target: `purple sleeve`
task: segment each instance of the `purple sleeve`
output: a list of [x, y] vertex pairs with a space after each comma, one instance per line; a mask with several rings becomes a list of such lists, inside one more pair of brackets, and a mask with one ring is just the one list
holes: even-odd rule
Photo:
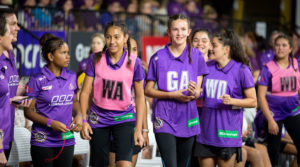
[[299, 70], [300, 68], [300, 59], [297, 59], [298, 67]]
[[133, 81], [140, 81], [145, 79], [145, 73], [141, 63], [141, 60], [138, 58], [136, 58], [136, 60], [134, 68], [134, 72]]
[[37, 97], [39, 93], [40, 89], [38, 82], [38, 81], [35, 77], [31, 77], [28, 83], [27, 82], [26, 91], [25, 95], [28, 96]]
[[265, 86], [268, 86], [268, 88], [271, 84], [271, 80], [272, 76], [270, 72], [267, 67], [268, 66], [263, 66], [259, 76], [258, 79], [257, 84]]
[[159, 58], [158, 57], [156, 54], [152, 56], [150, 60], [148, 71], [147, 78], [147, 80], [157, 81], [157, 74], [156, 76], [157, 72], [157, 61], [155, 61]]
[[204, 58], [202, 53], [201, 52], [197, 52], [199, 53], [198, 64], [198, 68], [199, 66], [198, 71], [198, 76], [205, 75], [209, 74], [209, 71]]
[[242, 65], [241, 70], [240, 68], [241, 85], [242, 89], [245, 89], [250, 88], [255, 86], [252, 74], [248, 66]]
[[85, 72], [86, 74], [87, 75], [91, 77], [95, 77], [95, 66], [94, 62], [92, 58], [89, 58], [87, 64]]

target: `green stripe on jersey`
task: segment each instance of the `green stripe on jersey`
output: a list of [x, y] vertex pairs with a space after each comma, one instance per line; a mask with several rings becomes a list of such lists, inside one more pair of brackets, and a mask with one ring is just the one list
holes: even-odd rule
[[134, 117], [133, 113], [129, 113], [124, 115], [118, 116], [114, 116], [114, 121], [122, 121], [128, 119], [133, 119]]
[[197, 116], [196, 118], [195, 118], [188, 120], [188, 127], [191, 127], [199, 124], [199, 120]]
[[238, 138], [239, 137], [238, 132], [239, 131], [234, 131], [222, 130], [218, 130], [218, 137], [227, 138]]

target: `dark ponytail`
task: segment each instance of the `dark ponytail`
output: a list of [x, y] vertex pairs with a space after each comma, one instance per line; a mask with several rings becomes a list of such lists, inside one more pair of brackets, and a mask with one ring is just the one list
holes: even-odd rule
[[192, 63], [191, 53], [192, 45], [189, 35], [186, 40], [187, 40], [188, 46], [188, 52], [189, 50], [188, 54], [189, 62], [191, 65]]
[[[168, 25], [168, 29], [171, 29], [172, 22], [179, 19], [184, 20], [186, 20], [188, 24], [188, 28], [190, 28], [190, 21], [188, 17], [186, 15], [182, 14], [176, 14], [171, 16], [170, 15], [167, 25]], [[191, 52], [191, 50], [192, 46], [191, 41], [189, 37], [187, 37], [186, 41], [187, 41], [189, 53], [188, 54], [189, 59], [189, 63], [192, 63]]]
[[[287, 40], [289, 45], [291, 49], [293, 49], [292, 40], [292, 38], [291, 37], [284, 34], [282, 34], [278, 36], [275, 40], [275, 44], [276, 46], [276, 42], [280, 39], [285, 39]], [[294, 56], [292, 52], [292, 50], [289, 55], [289, 57], [291, 60], [291, 64], [295, 72], [296, 71], [297, 71], [295, 67], [294, 66]], [[274, 58], [276, 61], [277, 57], [276, 54]]]
[[245, 65], [246, 65], [251, 68], [250, 62], [248, 58], [245, 54], [243, 50], [243, 48], [239, 38], [238, 35], [231, 30], [227, 30], [224, 32], [218, 33], [213, 36], [217, 38], [224, 46], [229, 46], [230, 48], [230, 52], [229, 54], [232, 59], [238, 62], [240, 62]]
[[128, 34], [127, 46], [128, 60], [127, 65], [130, 65], [131, 63], [130, 54], [131, 56], [131, 46], [130, 37]]

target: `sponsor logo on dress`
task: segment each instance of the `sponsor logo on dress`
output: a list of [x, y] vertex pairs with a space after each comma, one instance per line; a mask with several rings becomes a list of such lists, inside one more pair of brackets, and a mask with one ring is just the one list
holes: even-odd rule
[[134, 114], [133, 113], [129, 113], [124, 115], [118, 116], [114, 116], [114, 121], [122, 121], [128, 119], [133, 119], [134, 118]]
[[195, 118], [188, 120], [188, 127], [191, 127], [199, 124], [199, 120], [197, 116], [196, 118]]
[[52, 85], [48, 85], [50, 86], [46, 86], [42, 87], [42, 90], [51, 90], [52, 89]]
[[239, 136], [239, 135], [238, 131], [234, 131], [222, 130], [218, 130], [218, 137], [225, 138], [238, 138]]
[[47, 137], [46, 133], [42, 131], [38, 131], [34, 134], [35, 140], [35, 141], [39, 142], [43, 142], [46, 141]]
[[3, 140], [4, 136], [4, 133], [2, 129], [0, 129], [0, 140], [4, 141]]
[[7, 70], [7, 66], [4, 66], [4, 69]]
[[62, 133], [62, 140], [66, 139], [66, 140], [74, 138], [74, 135], [72, 131], [70, 131], [66, 133]]
[[4, 79], [4, 75], [0, 75], [0, 78], [1, 80]]
[[93, 124], [96, 124], [98, 122], [99, 116], [95, 113], [97, 112], [91, 112], [89, 116], [89, 122]]
[[155, 129], [160, 129], [163, 125], [163, 120], [158, 117], [156, 117], [155, 120], [155, 124], [154, 125]]

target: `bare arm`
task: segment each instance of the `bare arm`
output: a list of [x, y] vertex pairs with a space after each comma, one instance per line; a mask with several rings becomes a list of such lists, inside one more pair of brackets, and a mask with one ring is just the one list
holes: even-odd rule
[[[36, 123], [44, 125], [47, 125], [48, 118], [45, 117], [41, 115], [34, 111], [34, 108], [36, 104], [36, 99], [33, 99], [29, 107], [28, 108], [24, 108], [24, 113], [25, 117]], [[66, 126], [66, 125], [58, 121], [54, 120], [52, 120], [51, 124], [51, 128], [52, 128], [57, 131], [66, 132], [70, 131], [69, 130]]]
[[270, 121], [274, 121], [273, 117], [269, 108], [267, 100], [266, 101], [267, 86], [259, 85], [258, 88], [258, 98], [260, 102], [260, 106], [262, 110], [264, 115], [268, 121], [268, 122]]
[[87, 75], [86, 74], [84, 81], [82, 89], [80, 96], [80, 106], [82, 115], [85, 120], [86, 117], [86, 113], [88, 108], [89, 102], [89, 100], [91, 92], [93, 86], [93, 82], [94, 78]]
[[146, 111], [145, 110], [146, 106], [145, 105], [145, 99], [143, 85], [144, 80], [140, 80], [142, 81], [138, 81], [134, 82], [135, 93], [137, 116], [136, 122], [135, 137], [135, 144], [140, 146], [141, 148], [143, 145], [142, 129], [143, 119]]
[[[86, 74], [84, 81], [82, 89], [80, 96], [80, 105], [82, 116], [82, 117], [85, 121], [86, 117], [86, 113], [88, 108], [90, 95], [92, 90], [93, 82], [94, 78], [87, 75]], [[92, 134], [93, 133], [91, 128], [89, 124], [87, 122], [83, 122], [82, 127], [81, 135], [83, 139], [85, 139], [90, 140], [91, 138], [90, 134]]]
[[279, 128], [276, 122], [273, 117], [271, 112], [269, 108], [267, 100], [266, 101], [267, 86], [259, 85], [258, 88], [258, 96], [260, 103], [260, 105], [264, 115], [266, 118], [268, 122], [268, 131], [270, 134], [277, 135], [277, 134], [281, 132], [279, 132]]

